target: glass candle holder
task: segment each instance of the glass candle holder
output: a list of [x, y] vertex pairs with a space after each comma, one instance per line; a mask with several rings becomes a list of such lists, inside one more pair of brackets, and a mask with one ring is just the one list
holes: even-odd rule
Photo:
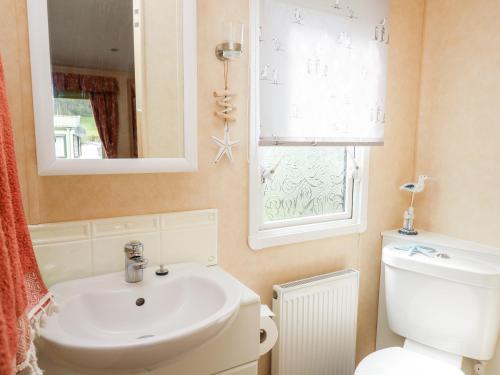
[[223, 22], [222, 28], [223, 42], [216, 46], [216, 56], [221, 60], [232, 60], [241, 57], [243, 52], [244, 30], [244, 25], [240, 22], [231, 21]]

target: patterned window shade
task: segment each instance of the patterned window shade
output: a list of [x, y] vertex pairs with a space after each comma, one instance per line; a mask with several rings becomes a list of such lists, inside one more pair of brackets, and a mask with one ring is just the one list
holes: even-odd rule
[[385, 103], [387, 68], [387, 52], [389, 41], [388, 0], [260, 0], [260, 23], [259, 27], [260, 75], [260, 146], [291, 145], [382, 145], [384, 141]]

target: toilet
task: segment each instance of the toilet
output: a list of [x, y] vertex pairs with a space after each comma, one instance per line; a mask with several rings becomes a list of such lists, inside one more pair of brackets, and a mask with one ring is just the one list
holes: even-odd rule
[[480, 361], [487, 361], [493, 357], [499, 332], [500, 302], [500, 261], [498, 256], [444, 246], [403, 242], [386, 245], [383, 250], [382, 261], [385, 277], [385, 300], [389, 329], [405, 339], [403, 347], [393, 347], [379, 350], [366, 357], [355, 370], [355, 375], [465, 375], [461, 369], [463, 356]]

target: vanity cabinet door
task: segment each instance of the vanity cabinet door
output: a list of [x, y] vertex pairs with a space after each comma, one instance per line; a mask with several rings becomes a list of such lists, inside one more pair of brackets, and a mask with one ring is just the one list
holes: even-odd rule
[[258, 363], [259, 362], [255, 361], [229, 370], [215, 374], [216, 375], [257, 375], [258, 371]]

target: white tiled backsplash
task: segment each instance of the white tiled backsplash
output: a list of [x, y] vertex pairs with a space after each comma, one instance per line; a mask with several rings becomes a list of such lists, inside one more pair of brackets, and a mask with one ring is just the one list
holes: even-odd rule
[[37, 259], [45, 282], [50, 286], [58, 282], [123, 270], [125, 261], [123, 250], [125, 244], [133, 239], [144, 243], [144, 255], [149, 261], [149, 265], [168, 264], [186, 262], [196, 262], [208, 265], [217, 264], [217, 209], [206, 210], [94, 220], [35, 225], [29, 227]]

